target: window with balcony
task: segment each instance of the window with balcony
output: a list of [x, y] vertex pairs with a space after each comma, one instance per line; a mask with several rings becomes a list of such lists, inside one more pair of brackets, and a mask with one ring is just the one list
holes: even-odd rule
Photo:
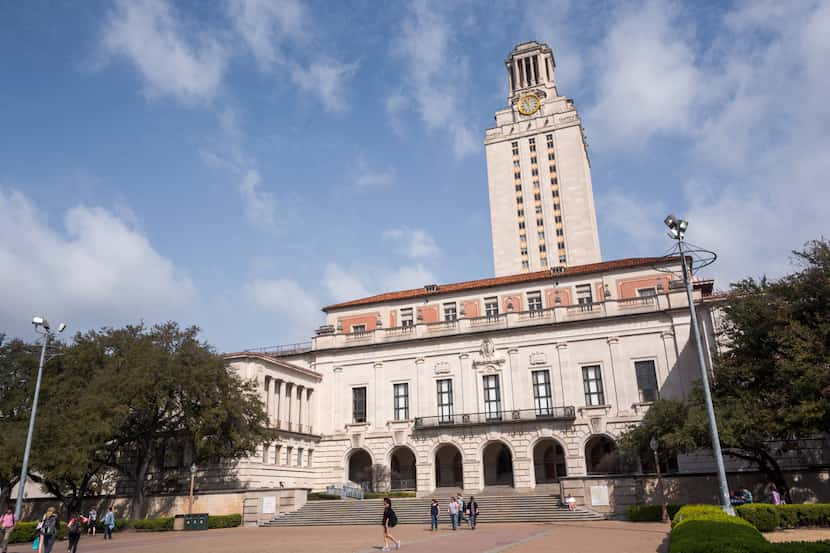
[[452, 379], [441, 379], [436, 381], [437, 389], [437, 400], [439, 423], [451, 423], [453, 419], [453, 396]]
[[404, 308], [400, 310], [401, 323], [401, 327], [411, 327], [414, 325], [413, 310], [412, 308]]
[[532, 372], [533, 391], [534, 399], [534, 404], [537, 416], [544, 416], [552, 414], [552, 402], [549, 370], [537, 370]]
[[592, 298], [591, 284], [584, 284], [582, 285], [576, 285], [576, 296], [578, 305], [584, 309], [590, 310], [593, 301]]
[[499, 313], [498, 298], [494, 297], [490, 297], [484, 299], [485, 307], [485, 315], [488, 317], [498, 317]]
[[527, 293], [528, 311], [540, 311], [543, 309], [541, 291], [533, 291]]
[[457, 318], [457, 310], [455, 302], [449, 302], [443, 304], [443, 308], [444, 318], [445, 321], [455, 321]]
[[500, 394], [499, 379], [498, 375], [486, 375], [483, 377], [484, 393], [484, 397], [485, 413], [487, 420], [501, 420], [501, 411]]
[[361, 336], [365, 335], [366, 331], [366, 325], [364, 324], [354, 324], [356, 325], [352, 325], [351, 330], [352, 328], [352, 334], [356, 335], [357, 336]]
[[366, 404], [367, 392], [366, 387], [357, 387], [352, 389], [353, 403], [353, 423], [366, 423], [367, 406]]
[[408, 383], [399, 383], [393, 385], [394, 413], [394, 420], [406, 420], [409, 418]]
[[603, 387], [600, 365], [582, 366], [584, 391], [585, 395], [585, 401], [587, 406], [593, 406], [604, 405], [605, 401]]
[[640, 400], [640, 402], [653, 402], [657, 400], [659, 396], [656, 374], [655, 362], [652, 360], [640, 361], [635, 362], [635, 369]]
[[652, 287], [644, 288], [637, 289], [637, 296], [641, 298], [649, 298], [654, 297], [658, 294], [656, 288]]

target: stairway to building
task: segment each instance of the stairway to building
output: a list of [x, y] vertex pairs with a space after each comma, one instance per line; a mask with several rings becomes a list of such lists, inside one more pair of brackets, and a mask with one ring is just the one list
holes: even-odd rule
[[[601, 514], [582, 508], [572, 511], [561, 504], [559, 495], [550, 494], [540, 495], [486, 495], [476, 495], [480, 513], [478, 520], [479, 524], [522, 522], [568, 522], [598, 520], [605, 518]], [[276, 517], [263, 526], [323, 526], [346, 525], [379, 525], [382, 519], [383, 499], [351, 500], [334, 500], [310, 501], [300, 510]], [[430, 524], [430, 512], [431, 498], [392, 498], [392, 504], [400, 524]], [[446, 510], [448, 498], [438, 495], [440, 508], [439, 525], [446, 526], [450, 524]]]

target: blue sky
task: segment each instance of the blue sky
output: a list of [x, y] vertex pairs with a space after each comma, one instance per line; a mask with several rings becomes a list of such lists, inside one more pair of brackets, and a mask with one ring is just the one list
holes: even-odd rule
[[721, 258], [708, 272], [723, 287], [742, 275], [780, 275], [789, 269], [788, 251], [828, 231], [830, 112], [825, 96], [830, 86], [830, 3], [824, 2], [528, 2], [159, 2], [0, 3], [0, 290], [0, 332], [31, 338], [29, 321], [34, 313], [69, 322], [74, 330], [133, 322], [174, 320], [203, 327], [205, 337], [223, 351], [304, 340], [322, 320], [320, 305], [379, 291], [491, 276], [492, 268], [483, 132], [506, 102], [504, 59], [516, 43], [534, 39], [548, 42], [555, 52], [559, 92], [576, 100], [588, 137], [604, 259], [660, 254], [668, 247], [660, 222], [670, 210], [690, 218], [689, 240], [717, 251]]

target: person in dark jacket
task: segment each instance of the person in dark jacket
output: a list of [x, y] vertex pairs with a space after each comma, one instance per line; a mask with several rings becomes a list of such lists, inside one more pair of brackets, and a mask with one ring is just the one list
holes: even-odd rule
[[473, 496], [471, 496], [469, 501], [467, 504], [468, 518], [470, 526], [472, 530], [476, 529], [477, 517], [479, 513], [478, 505]]
[[77, 512], [74, 512], [67, 525], [68, 530], [67, 534], [68, 540], [68, 553], [77, 553], [77, 549], [83, 529], [83, 525], [89, 523], [89, 519]]
[[390, 532], [390, 528], [395, 526], [397, 523], [397, 517], [391, 506], [391, 500], [388, 498], [384, 498], [384, 509], [382, 523], [384, 530], [384, 546], [382, 551], [390, 551], [389, 546], [390, 539], [395, 544], [396, 548], [400, 550], [401, 542], [394, 537]]
[[430, 507], [431, 513], [431, 531], [438, 531], [438, 524], [439, 506], [437, 500], [433, 499]]

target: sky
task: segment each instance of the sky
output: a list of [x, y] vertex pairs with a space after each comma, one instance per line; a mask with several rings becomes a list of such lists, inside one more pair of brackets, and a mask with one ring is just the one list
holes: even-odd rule
[[722, 289], [743, 276], [780, 276], [793, 269], [790, 252], [830, 230], [830, 103], [830, 2], [504, 1], [182, 1], [150, 0], [68, 3], [0, 2], [0, 333], [32, 339], [31, 316], [41, 314], [76, 331], [141, 322], [195, 324], [220, 352], [308, 340], [323, 319], [320, 306], [373, 293], [491, 276], [493, 271], [483, 137], [497, 110], [506, 108], [507, 82], [503, 61], [516, 43], [539, 39], [553, 47], [559, 93], [574, 99], [587, 133], [603, 259], [662, 254], [670, 245], [661, 222], [670, 211], [689, 219], [688, 241], [718, 252], [719, 260], [705, 272]]

